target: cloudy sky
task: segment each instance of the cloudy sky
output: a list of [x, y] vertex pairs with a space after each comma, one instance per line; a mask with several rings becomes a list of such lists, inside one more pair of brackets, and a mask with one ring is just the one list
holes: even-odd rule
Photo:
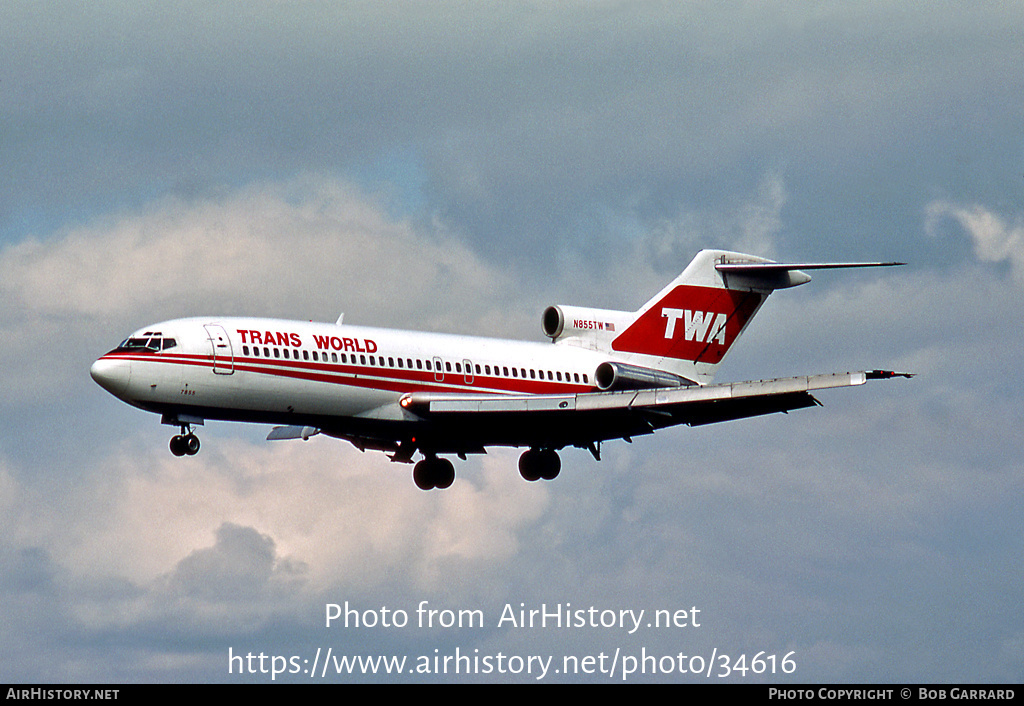
[[[1021, 511], [1024, 500], [1024, 380], [1020, 368], [1024, 295], [1024, 4], [1012, 2], [844, 3], [470, 2], [13, 2], [0, 10], [0, 681], [270, 681], [270, 674], [229, 673], [229, 654], [261, 653], [312, 661], [318, 649], [354, 655], [518, 657], [595, 655], [793, 655], [795, 681], [980, 682], [1024, 680]], [[425, 329], [539, 340], [542, 307], [555, 302], [633, 310], [678, 273], [700, 247], [724, 247], [791, 261], [873, 259], [908, 261], [900, 270], [819, 273], [812, 284], [773, 296], [719, 373], [728, 380], [885, 367], [916, 372], [918, 377], [820, 393], [824, 407], [605, 445], [604, 461], [567, 449], [557, 482], [527, 484], [516, 474], [517, 451], [499, 449], [457, 465], [458, 479], [448, 492], [418, 492], [406, 467], [331, 439], [266, 443], [266, 427], [209, 423], [200, 455], [178, 460], [166, 450], [171, 429], [103, 392], [88, 376], [90, 362], [147, 322], [194, 314], [254, 314]], [[539, 608], [542, 603], [603, 611], [700, 608], [700, 627], [526, 629], [498, 623], [504, 606]], [[406, 610], [406, 628], [325, 627], [325, 604], [347, 602], [361, 610]], [[480, 610], [484, 626], [419, 629], [414, 612], [422, 600], [435, 609]], [[524, 670], [479, 678], [533, 680]], [[600, 673], [571, 680], [609, 681]]]

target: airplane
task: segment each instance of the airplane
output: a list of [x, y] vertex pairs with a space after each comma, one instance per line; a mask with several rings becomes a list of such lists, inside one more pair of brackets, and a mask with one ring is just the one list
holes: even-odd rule
[[341, 316], [334, 324], [273, 319], [211, 316], [177, 319], [145, 326], [93, 363], [90, 376], [102, 387], [128, 404], [161, 415], [162, 423], [181, 428], [168, 445], [175, 456], [195, 455], [201, 446], [193, 428], [211, 420], [273, 424], [267, 440], [306, 439], [318, 434], [345, 440], [362, 450], [386, 451], [393, 462], [412, 463], [416, 452], [423, 456], [413, 467], [414, 484], [424, 490], [449, 488], [456, 477], [453, 463], [440, 455], [484, 454], [488, 446], [527, 447], [518, 462], [521, 477], [530, 481], [555, 479], [562, 467], [558, 452], [567, 447], [587, 449], [599, 462], [602, 441], [636, 438], [675, 425], [695, 426], [821, 405], [811, 392], [912, 374], [875, 370], [719, 384], [712, 381], [725, 356], [773, 291], [805, 284], [811, 279], [806, 270], [897, 266], [899, 262], [780, 263], [740, 252], [701, 250], [679, 276], [635, 312], [560, 305], [546, 307], [540, 324], [548, 342], [531, 342], [345, 325]]

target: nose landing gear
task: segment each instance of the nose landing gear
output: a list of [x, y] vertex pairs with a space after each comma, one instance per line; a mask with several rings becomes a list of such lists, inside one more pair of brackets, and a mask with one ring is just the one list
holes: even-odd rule
[[191, 430], [189, 425], [183, 425], [181, 429], [182, 433], [171, 438], [169, 445], [170, 451], [176, 456], [190, 455], [191, 456], [197, 454], [200, 448], [200, 440]]

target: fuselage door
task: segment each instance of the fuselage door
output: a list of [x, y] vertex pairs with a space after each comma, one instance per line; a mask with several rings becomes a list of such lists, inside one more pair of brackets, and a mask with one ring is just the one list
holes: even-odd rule
[[466, 385], [472, 385], [474, 381], [473, 366], [472, 362], [467, 359], [463, 359], [464, 373], [464, 380]]
[[234, 360], [232, 344], [226, 330], [220, 324], [206, 324], [204, 327], [211, 345], [213, 358], [213, 373], [223, 375], [229, 375], [234, 373]]

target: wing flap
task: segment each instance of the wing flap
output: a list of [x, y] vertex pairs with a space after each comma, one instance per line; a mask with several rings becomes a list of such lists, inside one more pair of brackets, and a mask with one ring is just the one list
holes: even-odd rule
[[479, 396], [452, 394], [430, 395], [426, 403], [431, 413], [441, 414], [446, 413], [501, 413], [570, 411], [576, 407], [576, 395], [563, 396], [491, 395]]
[[297, 439], [308, 440], [310, 437], [320, 433], [320, 430], [313, 427], [292, 425], [290, 426], [274, 426], [266, 438], [268, 440], [286, 440]]
[[672, 415], [674, 424], [684, 423], [690, 426], [697, 426], [781, 412], [786, 413], [792, 410], [821, 405], [817, 399], [808, 392], [793, 392], [763, 396], [749, 396], [698, 402], [675, 408]]

